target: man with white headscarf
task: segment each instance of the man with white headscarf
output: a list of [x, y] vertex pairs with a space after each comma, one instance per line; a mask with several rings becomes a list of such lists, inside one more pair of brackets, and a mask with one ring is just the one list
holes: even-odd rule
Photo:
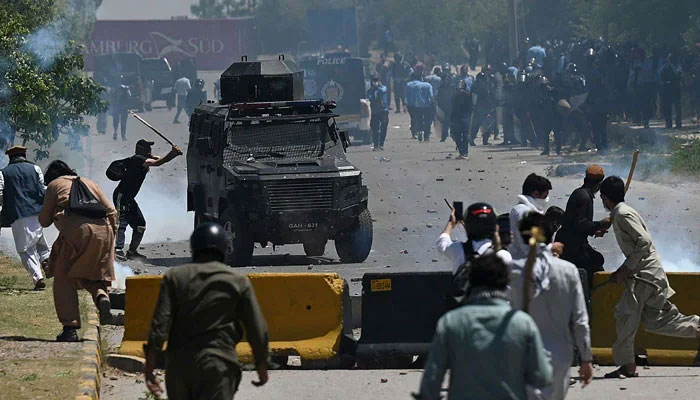
[[[544, 235], [545, 243], [538, 244], [537, 256], [533, 267], [532, 280], [529, 285], [530, 299], [528, 311], [538, 326], [545, 348], [550, 352], [553, 371], [552, 384], [541, 391], [544, 398], [550, 400], [560, 400], [565, 398], [569, 385], [569, 372], [574, 359], [574, 346], [576, 346], [581, 358], [579, 373], [584, 387], [591, 382], [593, 374], [589, 321], [581, 283], [577, 268], [570, 262], [554, 257], [551, 250], [551, 242], [554, 231], [553, 224], [547, 217], [535, 212], [530, 212], [522, 219], [519, 229], [527, 242], [531, 236], [527, 233], [534, 227], [538, 227]], [[511, 262], [511, 303], [515, 309], [523, 308], [524, 281], [526, 258]]]
[[529, 213], [534, 211], [540, 214], [544, 214], [547, 207], [549, 192], [552, 188], [551, 182], [545, 177], [532, 173], [525, 180], [522, 187], [522, 194], [518, 196], [518, 202], [512, 209], [509, 214], [510, 224], [510, 229], [513, 235], [513, 242], [507, 249], [511, 254], [514, 260], [521, 259], [527, 257], [528, 251], [528, 245], [523, 239], [519, 231], [520, 221]]

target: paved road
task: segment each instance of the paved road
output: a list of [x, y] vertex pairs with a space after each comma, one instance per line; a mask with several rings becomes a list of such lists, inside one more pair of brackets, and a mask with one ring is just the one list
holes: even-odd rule
[[[531, 172], [542, 174], [562, 159], [540, 157], [537, 150], [493, 146], [472, 148], [469, 161], [454, 160], [456, 154], [453, 142], [440, 143], [437, 136], [429, 143], [420, 143], [410, 138], [407, 115], [391, 113], [386, 152], [372, 152], [369, 146], [352, 146], [348, 158], [363, 171], [364, 180], [370, 191], [369, 207], [375, 220], [373, 249], [367, 261], [361, 264], [340, 264], [331, 241], [324, 257], [306, 258], [301, 245], [256, 249], [252, 267], [241, 268], [241, 272], [290, 271], [336, 272], [349, 281], [371, 271], [407, 271], [448, 270], [448, 265], [436, 253], [433, 245], [449, 215], [443, 198], [465, 202], [488, 201], [500, 212], [507, 212], [515, 202], [523, 180]], [[143, 251], [149, 258], [147, 265], [130, 262], [131, 267], [147, 273], [158, 273], [188, 260], [189, 250], [185, 241], [191, 233], [193, 216], [186, 212], [186, 158], [181, 157], [170, 164], [152, 170], [138, 198], [148, 222]], [[420, 376], [420, 371], [274, 371], [269, 387], [255, 390], [249, 383], [251, 377], [247, 374], [241, 388], [241, 398], [260, 399], [340, 399], [361, 398], [406, 399], [410, 391], [416, 390]], [[642, 211], [655, 237], [657, 246], [671, 268], [697, 269], [700, 251], [695, 230], [700, 223], [700, 214], [696, 206], [700, 201], [697, 186], [684, 186], [680, 189], [635, 181], [627, 201]], [[585, 391], [576, 389], [571, 392], [571, 399], [630, 398], [660, 398], [678, 394], [688, 398], [699, 389], [698, 369], [676, 368], [654, 368], [642, 373], [647, 377], [635, 380], [597, 382]], [[84, 152], [69, 151], [60, 141], [53, 149], [52, 156], [65, 159], [82, 174], [98, 181], [110, 194], [116, 185], [103, 176], [109, 161], [131, 155], [136, 141], [141, 137], [156, 140], [155, 154], [163, 154], [169, 150], [168, 146], [135, 120], [130, 119], [127, 142], [111, 140], [111, 127], [107, 135], [93, 134], [83, 140]], [[111, 370], [103, 382], [106, 399], [139, 399], [145, 389], [140, 377], [131, 377]], [[187, 124], [172, 125], [173, 111], [157, 108], [143, 116], [184, 148], [188, 141]], [[581, 183], [581, 177], [552, 178], [551, 204], [564, 208], [569, 193]], [[616, 269], [621, 259], [612, 234], [593, 242], [607, 257], [606, 269]], [[209, 92], [215, 74], [203, 73]], [[351, 294], [360, 294], [360, 282], [351, 282]], [[601, 205], [596, 202], [596, 219], [605, 215]], [[12, 247], [6, 235], [0, 240], [4, 247]], [[119, 342], [117, 331], [111, 343]], [[387, 384], [379, 382], [382, 377], [388, 378]]]

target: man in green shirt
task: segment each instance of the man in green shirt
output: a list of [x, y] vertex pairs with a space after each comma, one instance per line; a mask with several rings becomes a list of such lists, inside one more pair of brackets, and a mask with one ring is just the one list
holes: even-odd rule
[[470, 281], [471, 286], [467, 296], [466, 305], [445, 314], [439, 321], [427, 360], [419, 394], [413, 397], [424, 400], [440, 400], [441, 387], [446, 370], [450, 370], [448, 396], [449, 400], [472, 399], [504, 399], [527, 400], [526, 384], [540, 389], [551, 384], [552, 368], [546, 354], [537, 326], [530, 316], [523, 312], [513, 309], [509, 304], [506, 289], [509, 282], [509, 268], [497, 255], [489, 254], [475, 259], [471, 265]]
[[237, 389], [241, 378], [241, 367], [235, 352], [236, 343], [240, 341], [244, 332], [252, 348], [259, 380], [252, 383], [257, 386], [263, 386], [268, 380], [267, 368], [269, 356], [267, 328], [250, 282], [246, 277], [235, 272], [223, 262], [229, 240], [222, 227], [212, 222], [196, 227], [190, 241], [194, 263], [167, 270], [163, 278], [147, 344], [143, 347], [147, 357], [145, 373], [148, 388], [157, 398], [163, 391], [153, 372], [158, 354], [167, 342], [166, 359], [166, 389], [169, 400], [186, 400], [203, 399], [232, 400]]

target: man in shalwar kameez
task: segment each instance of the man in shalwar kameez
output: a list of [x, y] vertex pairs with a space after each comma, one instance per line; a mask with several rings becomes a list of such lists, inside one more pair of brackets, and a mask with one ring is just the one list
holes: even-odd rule
[[[537, 256], [533, 268], [532, 280], [530, 286], [530, 303], [528, 311], [534, 320], [541, 334], [544, 346], [550, 352], [553, 371], [552, 384], [542, 389], [542, 396], [548, 400], [561, 400], [565, 398], [570, 384], [569, 372], [574, 360], [574, 345], [578, 348], [581, 360], [579, 375], [584, 386], [590, 383], [593, 375], [589, 320], [578, 270], [574, 265], [553, 255], [551, 245], [554, 228], [551, 221], [545, 216], [534, 211], [524, 216], [519, 226], [526, 244], [529, 239], [528, 233], [532, 227], [540, 227], [545, 237], [545, 243], [538, 244]], [[526, 259], [512, 261], [511, 286], [511, 302], [514, 308], [519, 309], [523, 307], [523, 291]]]
[[[612, 176], [604, 180], [601, 185], [601, 198], [606, 209], [611, 210], [612, 225], [618, 244], [626, 259], [613, 275], [613, 279], [619, 284], [626, 287], [614, 310], [616, 321], [617, 338], [612, 348], [614, 363], [621, 368], [605, 375], [607, 378], [637, 376], [635, 360], [635, 338], [640, 322], [647, 332], [662, 335], [689, 338], [700, 337], [700, 317], [696, 315], [684, 315], [668, 300], [675, 292], [670, 286], [646, 224], [638, 212], [624, 202], [625, 185], [621, 178]], [[659, 288], [632, 279], [633, 275], [656, 283]]]
[[42, 290], [46, 287], [42, 265], [49, 257], [49, 249], [44, 236], [42, 227], [39, 222], [38, 217], [44, 199], [45, 189], [44, 178], [40, 167], [27, 160], [26, 155], [27, 149], [22, 146], [14, 146], [5, 151], [10, 160], [9, 165], [0, 172], [0, 202], [3, 227], [11, 227], [16, 249], [22, 263], [33, 279], [34, 290]]
[[57, 336], [57, 341], [75, 342], [79, 340], [76, 331], [81, 325], [77, 290], [82, 288], [89, 292], [98, 308], [101, 322], [109, 322], [111, 315], [111, 307], [107, 290], [114, 278], [114, 243], [117, 226], [115, 209], [106, 195], [95, 182], [83, 177], [79, 178], [107, 212], [107, 218], [89, 218], [70, 211], [70, 196], [71, 188], [78, 176], [70, 167], [58, 159], [50, 164], [46, 171], [45, 178], [48, 186], [39, 218], [41, 225], [45, 227], [55, 224], [60, 234], [53, 245], [47, 269], [47, 276], [54, 278], [53, 293], [57, 316], [63, 327], [62, 333]]

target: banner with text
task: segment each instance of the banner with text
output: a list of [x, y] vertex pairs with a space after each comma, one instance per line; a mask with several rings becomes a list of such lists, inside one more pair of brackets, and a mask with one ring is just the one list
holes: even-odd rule
[[197, 68], [201, 70], [224, 70], [233, 62], [239, 60], [242, 55], [246, 55], [254, 59], [257, 54], [258, 45], [253, 18], [237, 18], [233, 19], [224, 19], [156, 20], [97, 20], [92, 36], [85, 48], [86, 69], [92, 71], [94, 56], [113, 53], [136, 53], [145, 58], [153, 58], [166, 57], [173, 67], [181, 59], [188, 57], [194, 58]]

